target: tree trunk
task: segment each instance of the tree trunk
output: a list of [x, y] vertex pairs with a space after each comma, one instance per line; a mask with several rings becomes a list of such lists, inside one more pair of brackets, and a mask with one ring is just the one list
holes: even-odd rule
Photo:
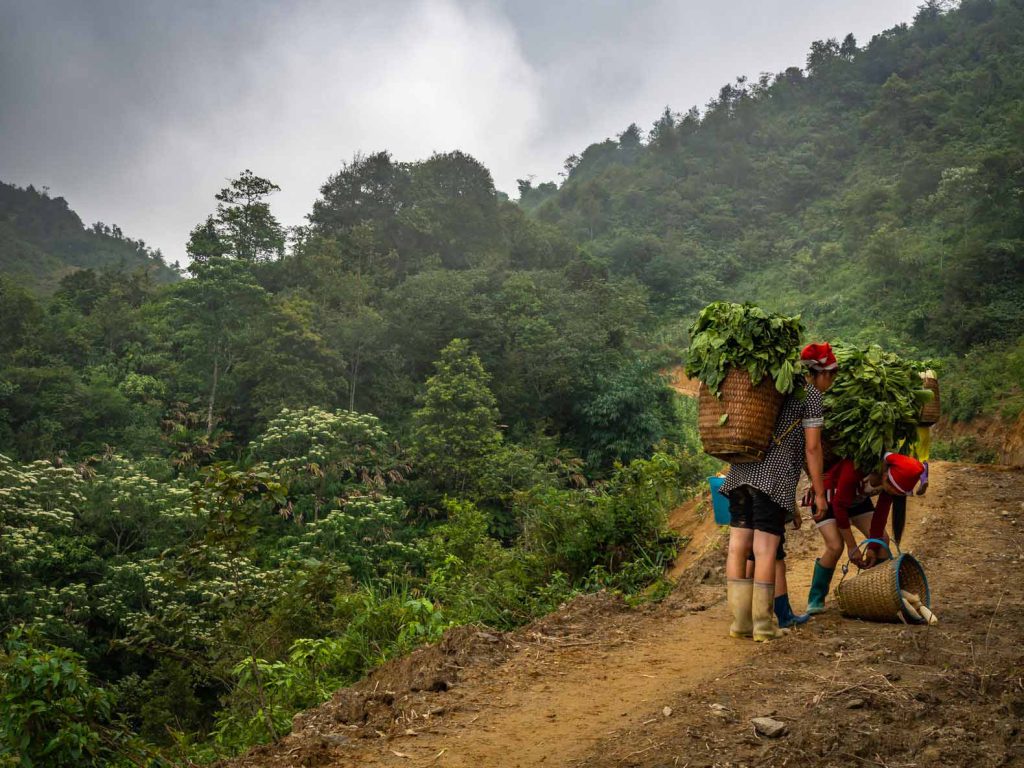
[[219, 354], [216, 354], [214, 361], [213, 376], [211, 390], [208, 404], [207, 421], [206, 436], [209, 437], [212, 433], [214, 408], [219, 376]]
[[350, 370], [349, 402], [348, 409], [350, 411], [354, 411], [355, 396], [358, 372], [359, 368], [359, 360], [358, 356], [353, 358], [353, 361]]

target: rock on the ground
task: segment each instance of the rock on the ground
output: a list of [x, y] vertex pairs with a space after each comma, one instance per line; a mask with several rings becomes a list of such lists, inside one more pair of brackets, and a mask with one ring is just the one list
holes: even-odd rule
[[769, 717], [758, 717], [751, 720], [757, 733], [769, 738], [776, 738], [785, 734], [787, 730], [786, 724], [782, 722]]

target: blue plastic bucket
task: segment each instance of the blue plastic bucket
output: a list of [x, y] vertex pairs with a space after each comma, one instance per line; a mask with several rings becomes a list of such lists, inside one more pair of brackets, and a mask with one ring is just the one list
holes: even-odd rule
[[712, 506], [715, 523], [721, 525], [729, 525], [731, 520], [729, 509], [729, 498], [718, 492], [725, 481], [725, 477], [709, 477], [708, 480], [711, 491]]

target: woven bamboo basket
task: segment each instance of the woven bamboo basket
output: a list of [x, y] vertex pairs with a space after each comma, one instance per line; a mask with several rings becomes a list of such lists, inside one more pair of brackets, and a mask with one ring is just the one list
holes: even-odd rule
[[[770, 444], [783, 397], [776, 389], [770, 377], [766, 377], [756, 386], [752, 385], [748, 374], [743, 369], [731, 368], [722, 383], [718, 399], [702, 382], [698, 395], [698, 425], [703, 451], [730, 464], [763, 461]], [[722, 415], [728, 415], [723, 423]]]
[[841, 613], [850, 617], [879, 622], [900, 622], [901, 616], [908, 624], [926, 624], [926, 620], [911, 615], [905, 610], [900, 590], [918, 595], [926, 607], [931, 608], [929, 587], [924, 570], [919, 561], [910, 554], [900, 553], [849, 580], [844, 580], [849, 564], [843, 568], [844, 577], [834, 592]]
[[932, 391], [934, 395], [932, 400], [922, 406], [918, 421], [923, 426], [930, 426], [934, 424], [939, 420], [941, 413], [941, 406], [938, 380], [933, 376], [922, 375], [922, 387]]

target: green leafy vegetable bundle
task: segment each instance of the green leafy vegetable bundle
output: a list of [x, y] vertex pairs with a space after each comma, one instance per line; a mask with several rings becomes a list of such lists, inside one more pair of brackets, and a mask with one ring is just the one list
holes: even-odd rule
[[878, 466], [882, 449], [896, 449], [905, 443], [912, 444], [917, 438], [918, 415], [923, 402], [931, 397], [931, 393], [922, 389], [917, 364], [885, 351], [877, 345], [859, 347], [837, 344], [833, 348], [840, 366], [833, 385], [824, 393], [825, 423], [824, 436], [831, 449], [840, 457], [852, 459], [861, 470], [870, 470]]
[[796, 367], [799, 360], [800, 341], [804, 329], [799, 315], [791, 317], [768, 312], [750, 303], [713, 302], [703, 309], [690, 329], [691, 342], [685, 365], [688, 375], [699, 379], [716, 395], [730, 368], [747, 370], [753, 385], [759, 384], [765, 376], [770, 376], [779, 392], [786, 395], [793, 389]]

